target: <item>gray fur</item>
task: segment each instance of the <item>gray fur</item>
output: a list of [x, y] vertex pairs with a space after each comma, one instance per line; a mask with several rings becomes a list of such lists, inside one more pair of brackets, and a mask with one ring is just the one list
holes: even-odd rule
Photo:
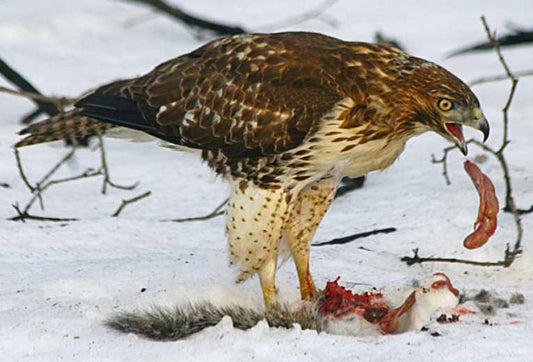
[[261, 312], [251, 308], [245, 308], [237, 305], [221, 307], [208, 302], [197, 304], [190, 304], [183, 306], [177, 306], [172, 309], [166, 309], [155, 306], [152, 310], [137, 313], [127, 312], [114, 315], [105, 321], [105, 325], [115, 330], [125, 333], [134, 333], [150, 339], [164, 341], [172, 341], [182, 339], [201, 331], [206, 328], [217, 325], [224, 316], [230, 316], [233, 322], [234, 327], [243, 330], [250, 329], [260, 321], [265, 319], [271, 327], [292, 328], [295, 323], [300, 324], [303, 329], [313, 329], [318, 331], [322, 330], [322, 324], [318, 315], [312, 307], [304, 306], [299, 311], [293, 312], [289, 306], [279, 304], [273, 307], [267, 312]]

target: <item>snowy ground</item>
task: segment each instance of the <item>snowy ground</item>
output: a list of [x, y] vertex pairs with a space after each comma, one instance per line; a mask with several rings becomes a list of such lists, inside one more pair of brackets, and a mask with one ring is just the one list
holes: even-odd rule
[[[506, 298], [516, 291], [525, 294], [527, 304], [499, 310], [491, 327], [477, 319], [438, 327], [443, 337], [435, 338], [424, 332], [367, 338], [320, 335], [312, 331], [267, 329], [263, 324], [245, 333], [222, 325], [180, 342], [157, 343], [109, 331], [101, 323], [111, 312], [205, 298], [222, 303], [237, 301], [242, 305], [260, 306], [261, 298], [256, 279], [236, 287], [232, 282], [235, 272], [228, 268], [222, 218], [201, 222], [177, 224], [159, 220], [207, 213], [225, 198], [225, 187], [193, 154], [177, 153], [148, 144], [132, 144], [116, 140], [106, 142], [113, 181], [120, 183], [141, 182], [134, 192], [111, 189], [106, 196], [100, 194], [101, 180], [96, 178], [58, 186], [45, 194], [45, 215], [81, 218], [74, 223], [7, 222], [14, 212], [10, 205], [16, 202], [25, 203], [30, 196], [18, 174], [11, 147], [17, 140], [18, 120], [33, 108], [28, 101], [3, 94], [0, 98], [0, 181], [11, 187], [0, 189], [0, 360], [92, 360], [312, 360], [530, 360], [532, 353], [533, 294], [532, 261], [533, 216], [523, 216], [525, 253], [510, 269], [438, 264], [408, 267], [398, 259], [419, 246], [423, 255], [439, 255], [480, 260], [499, 260], [506, 243], [515, 241], [515, 230], [510, 214], [501, 214], [498, 232], [485, 247], [470, 252], [462, 247], [463, 237], [470, 232], [477, 212], [477, 195], [462, 168], [462, 157], [454, 153], [450, 160], [451, 187], [445, 185], [440, 168], [430, 163], [431, 152], [438, 154], [446, 142], [429, 133], [410, 142], [400, 160], [386, 172], [371, 174], [364, 188], [334, 202], [316, 236], [317, 242], [379, 227], [398, 227], [395, 233], [370, 237], [344, 246], [318, 247], [312, 249], [312, 269], [319, 286], [341, 274], [343, 283], [362, 283], [372, 286], [406, 285], [435, 271], [445, 271], [460, 290], [489, 289]], [[164, 60], [201, 45], [187, 29], [161, 16], [129, 28], [124, 24], [150, 13], [145, 8], [122, 1], [88, 0], [18, 0], [0, 4], [0, 55], [45, 93], [72, 96], [104, 82], [143, 73]], [[177, 2], [196, 13], [263, 31], [298, 30], [317, 31], [347, 39], [370, 40], [377, 29], [400, 40], [413, 54], [439, 62], [466, 80], [502, 72], [494, 53], [445, 59], [444, 54], [463, 45], [486, 39], [478, 17], [484, 13], [493, 28], [503, 30], [507, 21], [527, 27], [533, 24], [532, 1], [444, 1], [380, 1], [339, 1], [325, 13], [340, 24], [335, 28], [320, 20], [312, 20], [284, 29], [267, 26], [318, 5], [319, 1], [271, 1], [266, 2], [190, 0]], [[533, 77], [521, 80], [511, 113], [513, 142], [507, 152], [517, 201], [523, 208], [533, 203], [533, 169], [531, 155]], [[493, 130], [489, 144], [497, 146], [501, 137], [501, 110], [509, 88], [506, 82], [475, 87]], [[59, 144], [35, 146], [21, 151], [29, 180], [37, 180], [67, 151]], [[59, 175], [72, 175], [99, 164], [98, 152], [82, 149]], [[286, 300], [297, 300], [295, 268], [288, 262], [278, 273], [279, 292]], [[532, 47], [521, 47], [504, 51], [513, 70], [531, 69]], [[118, 219], [110, 217], [123, 198], [128, 198], [150, 189], [151, 197], [128, 207]], [[504, 191], [499, 165], [491, 159], [480, 166], [493, 178], [501, 200]], [[480, 153], [472, 147], [471, 158]]]

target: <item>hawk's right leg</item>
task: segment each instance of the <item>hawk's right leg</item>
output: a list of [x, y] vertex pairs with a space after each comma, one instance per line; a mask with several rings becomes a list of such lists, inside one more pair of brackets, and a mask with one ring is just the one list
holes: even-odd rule
[[267, 308], [276, 302], [276, 295], [275, 276], [277, 267], [278, 251], [284, 225], [289, 213], [289, 206], [287, 192], [282, 188], [265, 188], [257, 186], [251, 182], [241, 181], [236, 181], [226, 209], [227, 221], [227, 229], [231, 264], [238, 266], [240, 270], [237, 282], [242, 281], [254, 274], [258, 274], [260, 281], [264, 299]]
[[309, 255], [311, 242], [318, 226], [331, 203], [334, 197], [339, 181], [337, 178], [329, 178], [312, 183], [303, 189], [298, 195], [295, 203], [291, 211], [290, 216], [285, 231], [285, 237], [288, 244], [297, 269], [300, 286], [301, 296], [303, 300], [311, 300], [316, 294], [316, 288], [312, 279], [309, 266]]

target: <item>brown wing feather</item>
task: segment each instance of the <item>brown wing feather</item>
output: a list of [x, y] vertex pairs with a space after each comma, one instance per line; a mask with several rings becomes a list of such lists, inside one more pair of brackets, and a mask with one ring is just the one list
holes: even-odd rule
[[285, 38], [271, 35], [241, 35], [215, 41], [191, 53], [162, 64], [147, 75], [132, 82], [124, 89], [137, 103], [145, 119], [158, 127], [170, 138], [175, 137], [177, 142], [191, 147], [222, 150], [227, 157], [252, 157], [279, 153], [298, 146], [307, 135], [315, 129], [322, 115], [328, 112], [343, 96], [321, 60], [325, 44], [331, 45], [331, 39], [324, 43], [323, 38], [332, 39], [316, 34], [311, 34], [307, 37], [292, 37], [288, 33]]

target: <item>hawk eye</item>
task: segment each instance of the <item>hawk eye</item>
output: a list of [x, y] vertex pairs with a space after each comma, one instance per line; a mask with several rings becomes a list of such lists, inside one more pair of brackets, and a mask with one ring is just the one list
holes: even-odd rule
[[452, 109], [454, 104], [453, 103], [451, 100], [444, 98], [442, 98], [437, 101], [437, 104], [440, 110], [445, 111], [445, 112], [450, 110]]

